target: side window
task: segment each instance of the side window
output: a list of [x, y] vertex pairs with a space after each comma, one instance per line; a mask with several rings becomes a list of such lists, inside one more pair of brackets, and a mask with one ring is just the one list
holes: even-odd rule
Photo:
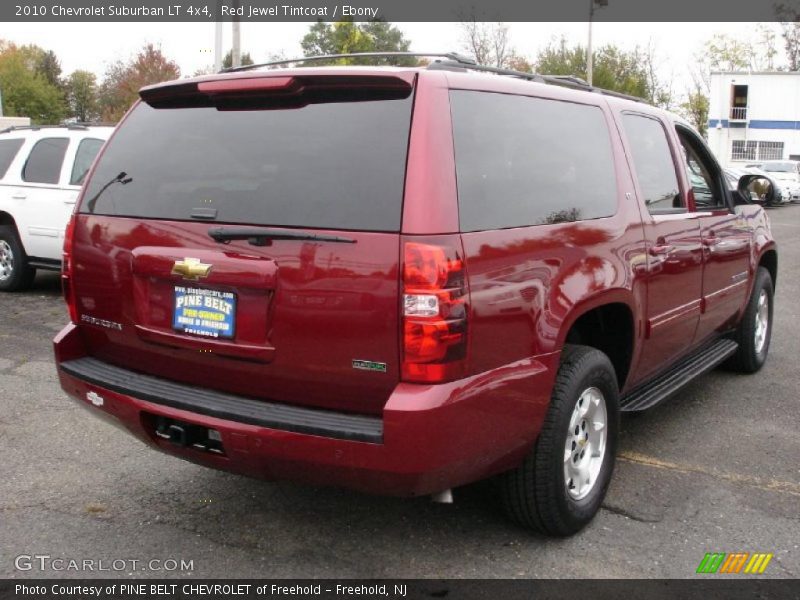
[[103, 144], [103, 140], [91, 138], [86, 138], [81, 141], [78, 147], [70, 178], [70, 185], [82, 185], [88, 171], [91, 165]]
[[592, 106], [516, 95], [460, 90], [453, 90], [450, 95], [454, 137], [460, 223], [462, 231], [475, 231], [574, 221], [611, 216], [616, 212], [617, 198], [615, 169], [609, 132], [602, 109]]
[[0, 180], [4, 177], [9, 167], [13, 161], [24, 142], [24, 139], [5, 139], [0, 141]]
[[630, 145], [637, 177], [644, 201], [651, 214], [682, 212], [686, 208], [679, 190], [678, 179], [664, 128], [658, 120], [637, 114], [625, 113], [623, 117], [623, 126]]
[[22, 177], [24, 181], [34, 183], [57, 184], [68, 144], [70, 138], [45, 138], [38, 141], [34, 146], [24, 166]]
[[683, 156], [688, 179], [693, 191], [696, 208], [701, 209], [726, 208], [725, 200], [718, 184], [718, 169], [708, 157], [704, 157], [698, 140], [693, 139], [693, 135], [680, 128], [676, 128], [681, 143]]

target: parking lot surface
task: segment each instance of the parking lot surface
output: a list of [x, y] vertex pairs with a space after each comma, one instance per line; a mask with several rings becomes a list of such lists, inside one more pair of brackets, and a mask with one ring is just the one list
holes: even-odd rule
[[[67, 320], [56, 273], [40, 273], [31, 292], [0, 295], [0, 474], [0, 577], [339, 577], [433, 578], [534, 577], [692, 577], [705, 552], [766, 552], [775, 554], [763, 577], [800, 577], [800, 411], [798, 365], [800, 354], [800, 206], [786, 206], [769, 211], [780, 254], [772, 347], [766, 367], [754, 377], [716, 371], [694, 382], [670, 401], [645, 414], [623, 420], [620, 454], [609, 495], [596, 519], [584, 532], [565, 540], [546, 539], [515, 527], [494, 505], [491, 485], [473, 486], [455, 491], [455, 504], [442, 506], [425, 499], [391, 499], [280, 482], [262, 482], [203, 468], [156, 452], [94, 417], [61, 393], [52, 359], [51, 340]], [[57, 570], [19, 559], [18, 555], [101, 561], [110, 571]], [[191, 563], [176, 569], [171, 561]]]

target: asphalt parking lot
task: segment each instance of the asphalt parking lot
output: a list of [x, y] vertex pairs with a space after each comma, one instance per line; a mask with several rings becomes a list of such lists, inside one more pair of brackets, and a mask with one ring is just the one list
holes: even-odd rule
[[769, 362], [756, 377], [716, 371], [693, 383], [673, 400], [640, 417], [624, 419], [621, 451], [611, 490], [597, 518], [583, 533], [566, 540], [549, 540], [516, 528], [491, 502], [491, 488], [479, 485], [456, 491], [454, 505], [435, 504], [426, 499], [404, 500], [366, 496], [342, 490], [313, 488], [282, 482], [261, 482], [196, 466], [154, 451], [90, 415], [60, 392], [52, 359], [51, 340], [67, 319], [56, 274], [39, 274], [34, 289], [24, 294], [0, 294], [0, 577], [59, 577], [112, 576], [116, 573], [16, 569], [18, 555], [43, 555], [70, 560], [191, 561], [193, 569], [157, 571], [126, 567], [116, 575], [171, 577], [422, 577], [426, 578], [525, 577], [692, 577], [705, 552], [770, 552], [775, 554], [763, 577], [800, 577], [800, 413], [798, 365], [800, 345], [800, 206], [786, 206], [769, 211], [780, 252], [775, 322]]

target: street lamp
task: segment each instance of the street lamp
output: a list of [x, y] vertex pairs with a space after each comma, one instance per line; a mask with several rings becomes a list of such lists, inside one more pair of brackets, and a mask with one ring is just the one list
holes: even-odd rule
[[592, 38], [592, 27], [593, 17], [595, 10], [608, 6], [609, 0], [590, 0], [589, 23], [587, 53], [587, 81], [589, 85], [592, 85], [593, 75], [593, 61]]

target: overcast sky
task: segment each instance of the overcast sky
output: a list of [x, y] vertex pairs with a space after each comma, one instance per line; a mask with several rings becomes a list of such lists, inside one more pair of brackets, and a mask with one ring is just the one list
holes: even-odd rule
[[[119, 59], [126, 60], [148, 41], [160, 46], [165, 54], [179, 63], [183, 76], [213, 64], [214, 23], [24, 23], [6, 24], [0, 37], [20, 44], [33, 43], [54, 51], [59, 58], [65, 75], [77, 69], [91, 70], [101, 77], [108, 64]], [[675, 80], [675, 92], [682, 92], [688, 81], [688, 66], [704, 41], [716, 33], [726, 33], [741, 39], [751, 38], [756, 24], [740, 23], [594, 23], [594, 47], [611, 42], [627, 49], [653, 41], [657, 50], [658, 66], [661, 78]], [[241, 25], [243, 51], [249, 51], [256, 62], [267, 60], [270, 55], [282, 52], [290, 58], [301, 56], [300, 41], [309, 28], [309, 23], [266, 23], [246, 22]], [[586, 44], [588, 23], [510, 23], [511, 40], [518, 53], [531, 58], [552, 39], [565, 35], [570, 42]], [[411, 50], [436, 51], [464, 50], [458, 23], [396, 23], [411, 41]], [[783, 54], [778, 23], [764, 24], [776, 30], [779, 56]], [[226, 51], [230, 46], [230, 22], [224, 25], [224, 44]]]

